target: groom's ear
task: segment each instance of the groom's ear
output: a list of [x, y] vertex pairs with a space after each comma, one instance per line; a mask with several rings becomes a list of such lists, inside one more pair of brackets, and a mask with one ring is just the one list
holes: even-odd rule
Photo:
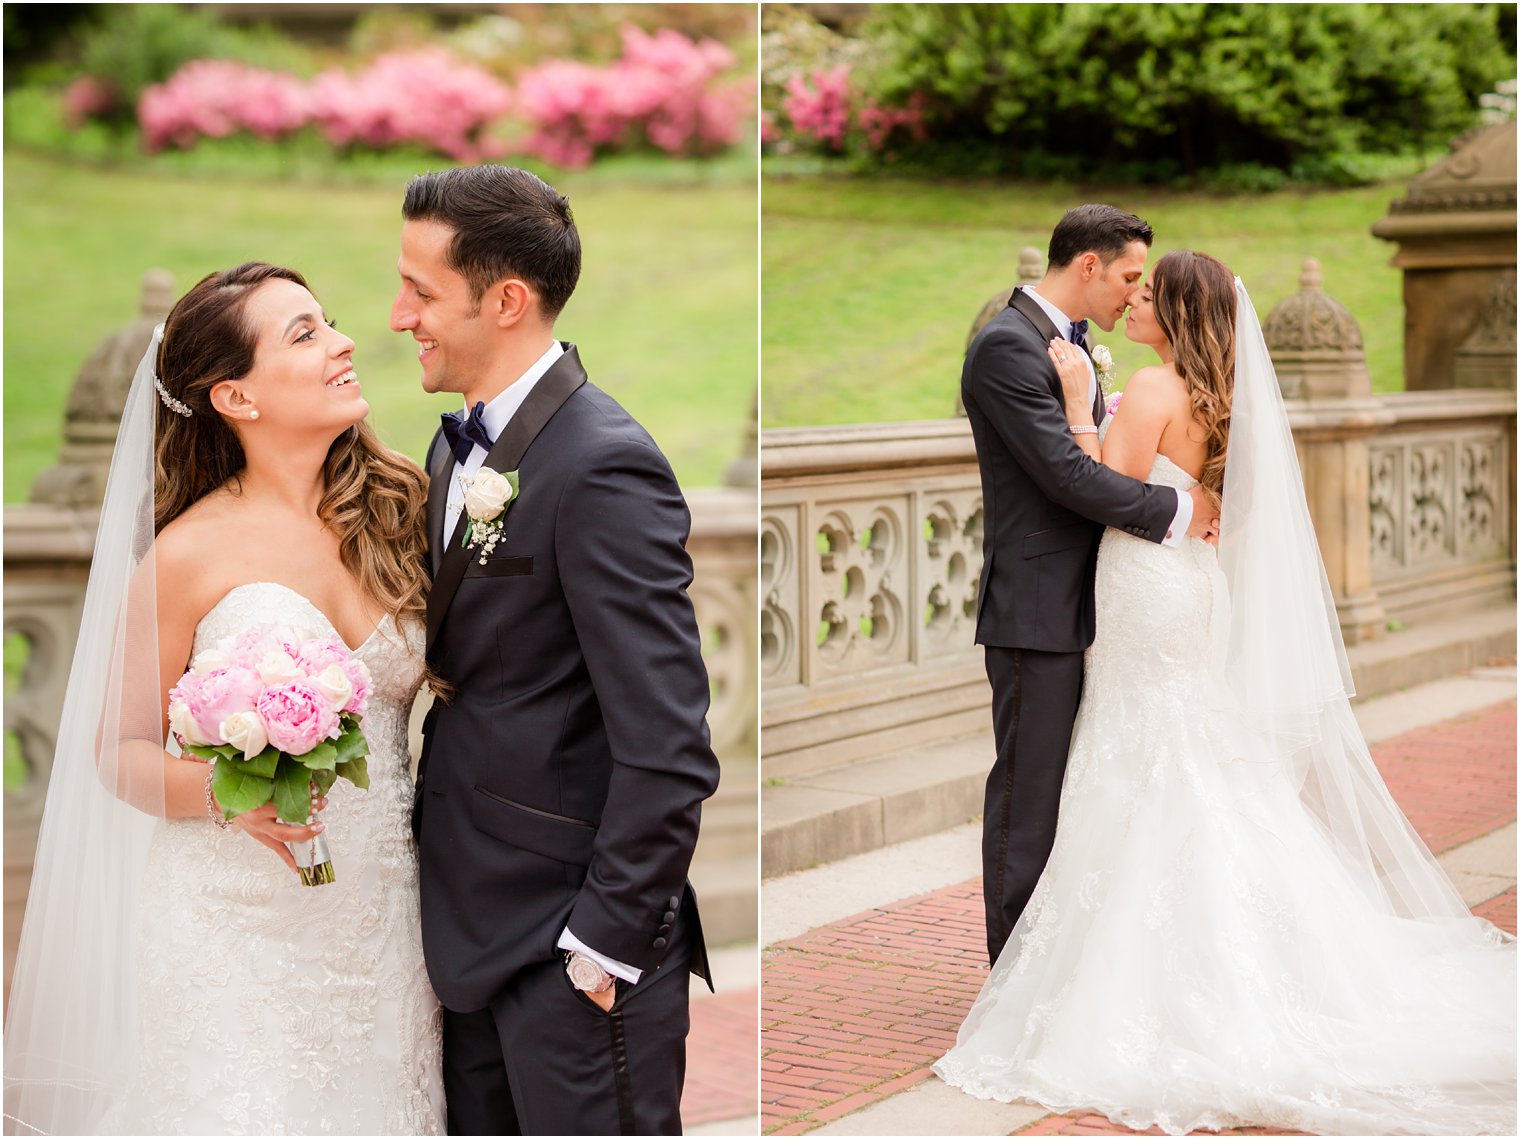
[[520, 323], [532, 312], [536, 312], [538, 308], [537, 294], [527, 282], [515, 277], [508, 277], [500, 280], [488, 289], [483, 299], [483, 310], [495, 320], [499, 327], [506, 328], [515, 326]]
[[1101, 275], [1102, 265], [1102, 259], [1096, 252], [1088, 251], [1080, 254], [1074, 261], [1079, 272], [1079, 279], [1085, 282]]

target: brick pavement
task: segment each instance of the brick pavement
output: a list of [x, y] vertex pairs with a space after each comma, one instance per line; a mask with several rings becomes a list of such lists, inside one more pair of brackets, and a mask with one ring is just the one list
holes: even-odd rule
[[[856, 915], [767, 948], [763, 966], [761, 1089], [762, 1130], [769, 1134], [799, 1135], [933, 1077], [927, 1067], [953, 1043], [956, 1030], [986, 977], [980, 877]], [[1373, 748], [1373, 755], [1393, 794], [1432, 849], [1438, 854], [1515, 820], [1516, 760], [1515, 703], [1509, 702], [1394, 737]], [[1020, 1134], [1128, 1133], [1102, 1116], [1081, 1112], [1045, 1118]], [[1474, 909], [1514, 933], [1517, 891], [1511, 889]], [[1230, 1134], [1262, 1134], [1254, 1129]]]
[[[691, 1030], [688, 1039], [688, 1066], [682, 1100], [682, 1119], [685, 1126], [758, 1115], [758, 1092], [756, 1076], [758, 1053], [758, 992], [752, 988], [713, 995], [691, 1001]], [[693, 985], [702, 983], [694, 978]]]

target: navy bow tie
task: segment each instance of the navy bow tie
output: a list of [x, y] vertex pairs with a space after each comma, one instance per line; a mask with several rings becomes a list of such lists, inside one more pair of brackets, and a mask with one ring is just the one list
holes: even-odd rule
[[1076, 345], [1085, 347], [1085, 340], [1088, 328], [1088, 321], [1084, 319], [1078, 321], [1072, 322], [1069, 337], [1070, 342]]
[[476, 445], [489, 452], [494, 443], [483, 421], [484, 402], [477, 402], [467, 419], [463, 410], [441, 414], [441, 424], [445, 437], [458, 463], [464, 465]]

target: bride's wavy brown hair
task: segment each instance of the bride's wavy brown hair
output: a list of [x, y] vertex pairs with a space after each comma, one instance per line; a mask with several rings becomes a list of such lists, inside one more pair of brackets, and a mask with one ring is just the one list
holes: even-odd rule
[[[210, 390], [218, 383], [245, 377], [254, 365], [257, 331], [245, 316], [248, 299], [265, 282], [279, 278], [307, 288], [306, 280], [296, 270], [252, 261], [204, 277], [178, 301], [167, 317], [157, 359], [157, 376], [168, 394], [188, 407], [192, 414], [183, 417], [158, 400], [155, 428], [155, 534], [207, 494], [237, 479], [247, 460], [234, 429], [210, 404]], [[426, 477], [414, 461], [383, 446], [366, 421], [346, 428], [330, 446], [324, 464], [324, 492], [318, 507], [319, 518], [338, 536], [340, 559], [364, 593], [386, 608], [397, 622], [426, 619]]]
[[1187, 385], [1194, 420], [1204, 427], [1207, 457], [1200, 481], [1215, 494], [1221, 493], [1228, 446], [1236, 353], [1236, 293], [1233, 273], [1213, 256], [1180, 249], [1164, 255], [1155, 265], [1152, 276], [1152, 305], [1159, 326], [1172, 348], [1174, 366]]

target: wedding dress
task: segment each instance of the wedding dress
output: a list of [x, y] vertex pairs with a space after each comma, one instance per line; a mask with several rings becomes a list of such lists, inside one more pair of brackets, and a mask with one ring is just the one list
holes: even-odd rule
[[[1322, 749], [1347, 759], [1340, 769], [1282, 761], [1288, 732], [1267, 733], [1251, 691], [1223, 684], [1222, 647], [1244, 617], [1233, 613], [1220, 552], [1193, 538], [1177, 551], [1110, 529], [1100, 544], [1095, 588], [1097, 635], [1085, 658], [1085, 681], [1061, 797], [1054, 850], [1033, 896], [947, 1055], [934, 1068], [945, 1081], [983, 1099], [1032, 1100], [1055, 1112], [1090, 1108], [1136, 1130], [1156, 1126], [1171, 1134], [1254, 1125], [1325, 1134], [1514, 1134], [1516, 1067], [1514, 941], [1466, 911], [1376, 777], [1354, 766], [1366, 753], [1343, 696], [1324, 704]], [[1187, 490], [1196, 480], [1159, 454], [1147, 481]]]
[[[203, 817], [158, 820], [149, 850], [137, 963], [142, 1007], [137, 1074], [103, 1129], [128, 1134], [438, 1134], [443, 1132], [439, 1013], [422, 958], [417, 861], [410, 825], [412, 793], [407, 732], [409, 711], [421, 680], [421, 631], [413, 628], [404, 642], [389, 614], [355, 652], [370, 669], [374, 685], [363, 727], [369, 746], [367, 791], [337, 780], [323, 816], [337, 881], [308, 888], [269, 850], [237, 829], [220, 830]], [[244, 630], [282, 625], [310, 637], [336, 632], [310, 601], [281, 584], [255, 582], [232, 589], [206, 614], [197, 628], [192, 656]]]

